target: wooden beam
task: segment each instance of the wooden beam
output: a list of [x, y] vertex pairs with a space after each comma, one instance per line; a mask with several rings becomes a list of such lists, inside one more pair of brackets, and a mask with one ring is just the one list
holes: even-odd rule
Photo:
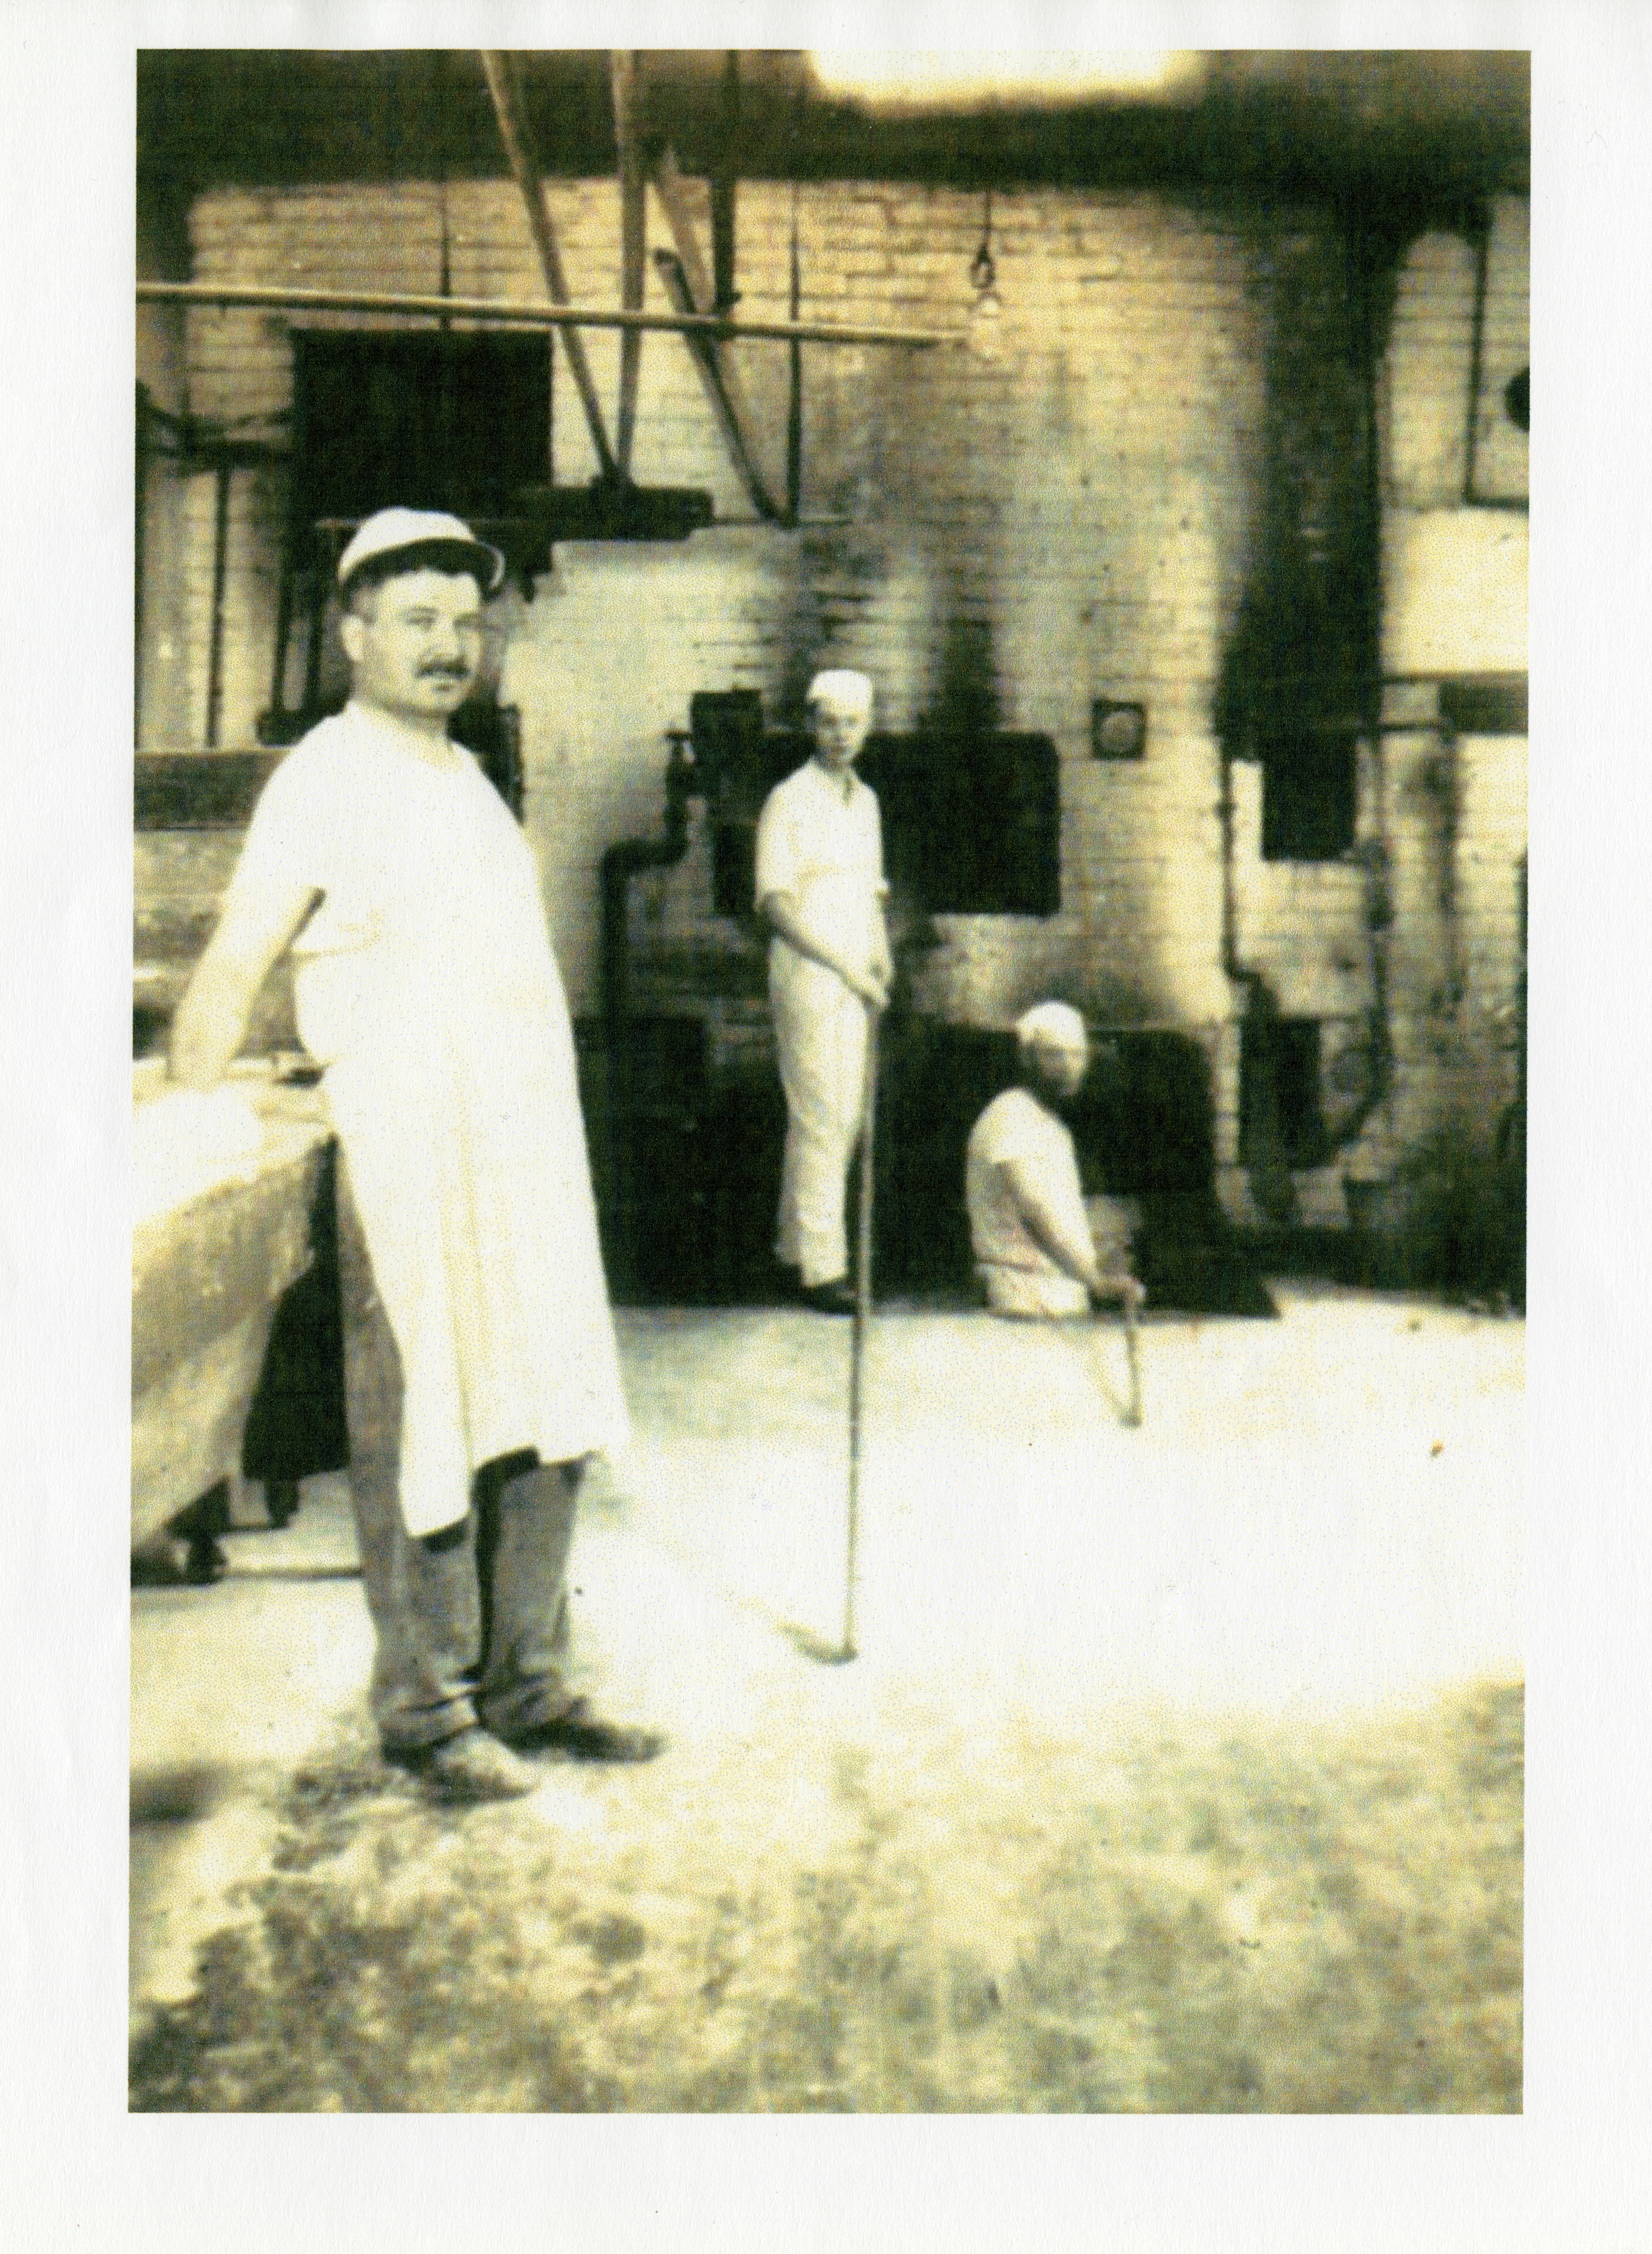
[[[639, 130], [640, 53], [615, 50], [611, 59], [614, 125], [619, 159], [622, 236], [621, 260], [621, 298], [624, 308], [639, 311], [643, 304], [646, 276], [646, 176]], [[642, 332], [636, 330], [621, 331], [616, 449], [620, 476], [629, 478], [637, 409]]]
[[709, 181], [713, 272], [713, 309], [724, 316], [731, 312], [739, 296], [735, 287], [736, 248], [736, 209], [739, 154], [740, 88], [738, 51], [726, 51], [720, 92], [718, 128], [713, 148]]
[[[481, 59], [509, 163], [522, 193], [549, 293], [556, 304], [568, 305], [569, 293], [539, 164], [528, 130], [512, 58], [504, 51], [483, 51]], [[562, 332], [564, 349], [580, 397], [602, 473], [617, 476], [619, 468], [609, 444], [599, 403], [581, 340], [571, 326]]]
[[656, 150], [652, 168], [654, 181], [668, 220], [695, 312], [715, 314], [715, 282], [699, 247], [685, 183], [673, 150], [668, 143]]
[[384, 317], [463, 321], [482, 326], [519, 326], [564, 329], [587, 327], [709, 335], [718, 340], [766, 340], [921, 349], [965, 343], [962, 327], [950, 332], [776, 320], [725, 321], [712, 312], [658, 312], [569, 304], [561, 307], [537, 300], [456, 298], [426, 293], [381, 292], [271, 285], [140, 282], [136, 284], [136, 301], [236, 309], [269, 308], [298, 312], [350, 312]]
[[[750, 409], [738, 374], [724, 350], [718, 335], [685, 335], [733, 462], [760, 515], [780, 522], [784, 513], [770, 494], [760, 471]], [[676, 245], [676, 256], [656, 252], [656, 259], [679, 312], [704, 312], [714, 306], [715, 284], [700, 251], [683, 179], [668, 144], [657, 152], [652, 173]]]
[[[729, 372], [714, 340], [699, 332], [685, 332], [684, 340], [700, 374], [713, 414], [738, 476], [760, 518], [774, 522], [784, 522], [784, 512], [768, 492], [747, 436], [746, 416], [729, 391]], [[661, 249], [654, 256], [673, 302], [686, 308], [690, 303], [690, 288], [682, 261], [673, 253]]]

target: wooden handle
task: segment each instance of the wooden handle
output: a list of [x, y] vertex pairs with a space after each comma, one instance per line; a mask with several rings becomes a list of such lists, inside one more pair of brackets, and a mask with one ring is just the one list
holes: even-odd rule
[[864, 1351], [872, 1306], [872, 1266], [874, 1139], [878, 1050], [878, 1012], [868, 1004], [867, 1046], [861, 1114], [857, 1268], [850, 1346], [850, 1445], [844, 1620], [842, 1656], [846, 1659], [855, 1656], [854, 1615], [859, 1491], [860, 1438]]

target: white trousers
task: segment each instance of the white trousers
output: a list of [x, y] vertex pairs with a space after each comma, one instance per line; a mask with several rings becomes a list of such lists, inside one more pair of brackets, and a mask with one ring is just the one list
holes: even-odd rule
[[795, 956], [770, 984], [779, 1066], [788, 1113], [775, 1247], [779, 1260], [798, 1268], [806, 1288], [836, 1280], [849, 1272], [844, 1208], [848, 1172], [858, 1143], [863, 1112], [868, 1043], [867, 1008], [834, 973]]

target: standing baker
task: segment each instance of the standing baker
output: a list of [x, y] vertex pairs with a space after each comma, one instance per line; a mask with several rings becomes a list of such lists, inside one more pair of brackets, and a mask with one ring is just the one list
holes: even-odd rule
[[260, 798], [219, 925], [178, 1012], [171, 1058], [175, 1078], [200, 1089], [215, 1084], [240, 1046], [263, 976], [290, 944], [299, 1032], [317, 1062], [343, 1156], [340, 1242], [353, 1492], [366, 1592], [377, 1632], [372, 1704], [386, 1755], [449, 1796], [492, 1799], [531, 1790], [538, 1777], [523, 1752], [610, 1760], [648, 1759], [661, 1740], [598, 1720], [565, 1687], [566, 1564], [584, 1461], [624, 1438], [627, 1423], [598, 1237], [566, 1001], [549, 942], [534, 855], [499, 796], [447, 728], [480, 669], [482, 605], [503, 580], [503, 559], [454, 516], [391, 508], [365, 522], [340, 557], [341, 638], [353, 676], [351, 700], [285, 757]]
[[821, 1312], [852, 1314], [845, 1223], [846, 1180], [860, 1130], [865, 1092], [870, 1015], [886, 1006], [892, 974], [879, 814], [876, 795], [853, 772], [870, 726], [872, 689], [865, 674], [831, 668], [815, 675], [805, 704], [814, 755], [769, 794], [760, 819], [756, 844], [756, 906], [770, 928], [769, 991], [788, 1121], [775, 1251], [781, 1266], [794, 1272], [802, 1299]]

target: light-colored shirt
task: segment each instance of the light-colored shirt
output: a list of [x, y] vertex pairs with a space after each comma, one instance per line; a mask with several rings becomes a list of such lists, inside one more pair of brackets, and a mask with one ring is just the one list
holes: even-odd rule
[[[813, 927], [829, 936], [841, 953], [871, 966], [879, 943], [885, 881], [880, 820], [877, 795], [858, 776], [833, 777], [813, 757], [771, 791], [761, 812], [756, 838], [756, 901], [778, 892], [792, 896]], [[787, 976], [802, 957], [777, 934], [771, 942], [770, 973]]]
[[975, 1260], [994, 1311], [1008, 1314], [1062, 1317], [1083, 1313], [1089, 1305], [1087, 1288], [1059, 1266], [1029, 1228], [1004, 1168], [1018, 1166], [1035, 1183], [1041, 1200], [1078, 1242], [1090, 1240], [1073, 1138], [1066, 1124], [1022, 1088], [1012, 1088], [995, 1097], [977, 1120], [967, 1144], [965, 1191]]

